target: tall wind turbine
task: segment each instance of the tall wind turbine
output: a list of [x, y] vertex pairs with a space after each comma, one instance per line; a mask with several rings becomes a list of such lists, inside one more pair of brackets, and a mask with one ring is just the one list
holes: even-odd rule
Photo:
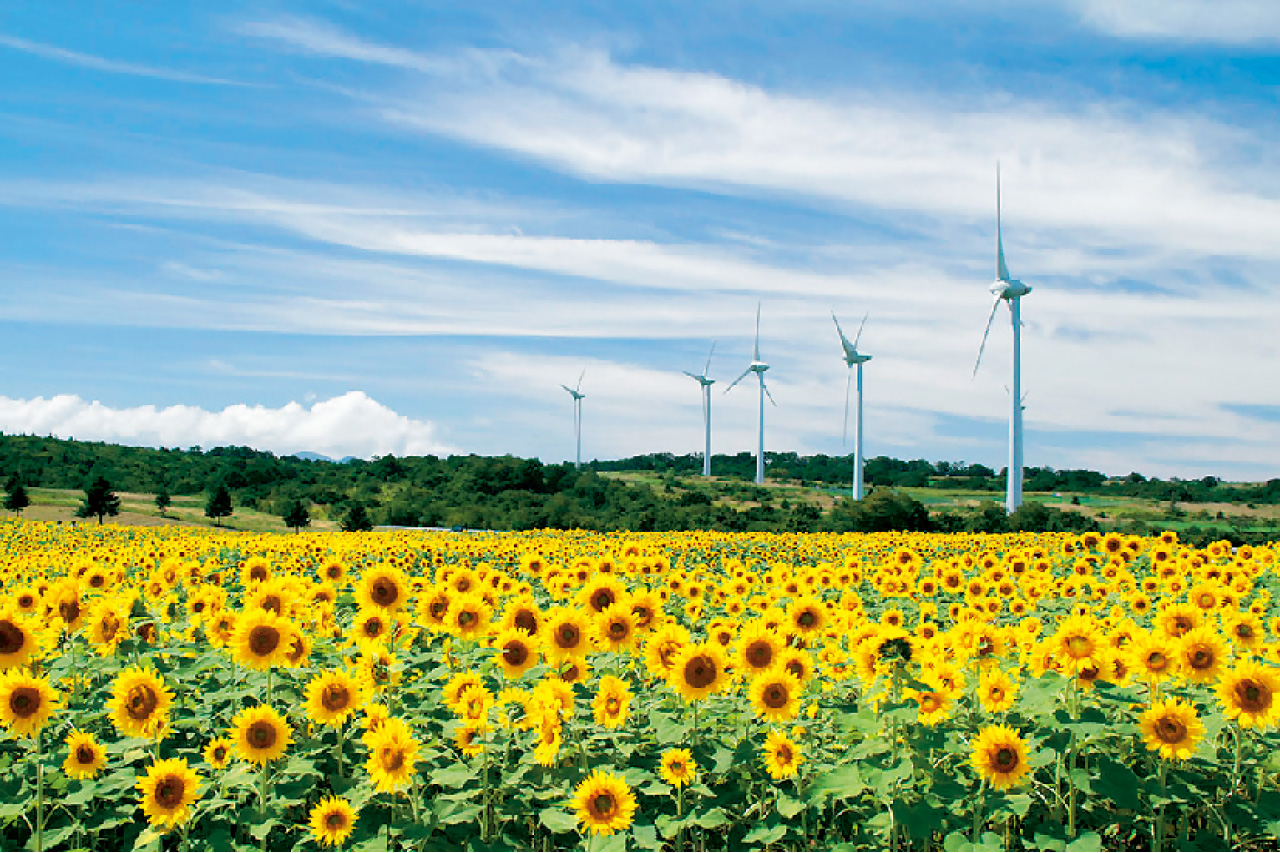
[[[855, 448], [853, 468], [852, 500], [861, 500], [863, 495], [863, 364], [873, 357], [858, 352], [857, 345], [867, 318], [866, 314], [852, 343], [845, 336], [833, 311], [832, 315], [841, 341], [845, 363], [849, 369], [856, 365], [857, 389], [855, 428]], [[846, 385], [846, 396], [844, 414], [844, 430], [842, 434], [842, 445], [847, 435], [850, 384], [854, 372], [850, 370]]]
[[777, 406], [764, 382], [764, 373], [769, 369], [769, 365], [763, 362], [760, 357], [759, 344], [760, 304], [758, 304], [755, 342], [753, 360], [746, 370], [725, 389], [725, 394], [750, 373], [754, 372], [758, 376], [759, 386], [759, 422], [757, 466], [755, 482], [761, 486], [764, 482], [764, 402], [766, 394], [771, 404]]
[[976, 375], [995, 314], [1002, 300], [1010, 309], [1013, 338], [1012, 385], [1010, 392], [1009, 460], [1007, 471], [1006, 511], [1010, 513], [1016, 511], [1022, 503], [1023, 453], [1023, 400], [1021, 391], [1020, 348], [1020, 299], [1033, 289], [1020, 281], [1011, 278], [1006, 266], [1002, 242], [1000, 196], [1000, 171], [997, 163], [997, 278], [988, 290], [995, 296], [974, 369]]
[[701, 387], [705, 432], [705, 448], [704, 455], [703, 476], [708, 478], [711, 474], [711, 399], [710, 390], [715, 381], [707, 377], [710, 361], [716, 345], [713, 341], [703, 373], [696, 375], [687, 371], [683, 372], [699, 382]]
[[585, 368], [581, 373], [576, 388], [569, 388], [566, 384], [561, 386], [572, 396], [574, 408], [574, 424], [576, 447], [575, 467], [580, 468], [581, 464], [581, 400], [586, 396], [580, 392], [581, 383], [585, 373]]

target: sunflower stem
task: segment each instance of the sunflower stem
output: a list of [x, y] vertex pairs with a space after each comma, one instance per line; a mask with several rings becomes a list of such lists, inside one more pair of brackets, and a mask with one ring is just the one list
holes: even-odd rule
[[[1067, 762], [1068, 808], [1068, 819], [1067, 834], [1068, 840], [1075, 840], [1077, 833], [1077, 789], [1074, 783], [1073, 772], [1075, 768], [1078, 748], [1076, 731], [1073, 727], [1070, 737]], [[1072, 676], [1069, 708], [1072, 722], [1078, 722], [1080, 714], [1080, 700], [1079, 681], [1078, 674]]]
[[983, 815], [986, 786], [986, 778], [981, 781], [975, 804], [972, 837], [972, 844], [976, 847], [980, 846], [981, 831], [984, 821], [984, 815]]
[[36, 814], [35, 829], [36, 839], [35, 848], [38, 853], [44, 850], [43, 834], [44, 828], [44, 771], [41, 744], [42, 739], [39, 732], [34, 736], [34, 748], [32, 755], [36, 762], [37, 789], [36, 802]]
[[1156, 811], [1155, 824], [1152, 847], [1153, 853], [1161, 853], [1166, 829], [1165, 822], [1165, 803], [1162, 799], [1166, 796], [1168, 763], [1165, 758], [1159, 757], [1158, 779], [1162, 800]]

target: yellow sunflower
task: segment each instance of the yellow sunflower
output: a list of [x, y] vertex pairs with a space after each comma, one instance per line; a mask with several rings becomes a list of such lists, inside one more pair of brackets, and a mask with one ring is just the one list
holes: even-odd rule
[[737, 648], [736, 662], [746, 674], [757, 674], [765, 672], [774, 667], [784, 645], [782, 638], [762, 624], [754, 624], [744, 630], [740, 636]]
[[543, 650], [553, 664], [567, 659], [581, 657], [591, 650], [588, 622], [585, 616], [575, 609], [562, 607], [555, 609], [547, 615], [545, 622], [546, 640]]
[[629, 650], [637, 639], [637, 618], [628, 603], [617, 602], [595, 616], [593, 623], [597, 645], [606, 650], [617, 652]]
[[990, 713], [997, 713], [1009, 710], [1013, 705], [1016, 699], [1018, 691], [1018, 684], [1002, 669], [994, 667], [983, 670], [980, 678], [978, 694], [983, 708]]
[[462, 754], [467, 757], [472, 757], [482, 754], [484, 750], [483, 734], [485, 729], [481, 726], [473, 723], [463, 723], [456, 728], [454, 735], [454, 743]]
[[1178, 649], [1182, 667], [1182, 674], [1189, 681], [1199, 684], [1206, 684], [1216, 680], [1225, 665], [1228, 652], [1226, 643], [1211, 625], [1202, 625], [1184, 634], [1180, 639]]
[[1108, 647], [1100, 627], [1095, 620], [1086, 616], [1071, 616], [1061, 622], [1056, 633], [1051, 639], [1054, 658], [1065, 674], [1073, 674], [1087, 669], [1098, 668], [1103, 649]]
[[234, 658], [238, 663], [256, 670], [265, 671], [276, 665], [284, 664], [293, 633], [288, 622], [269, 610], [251, 609], [240, 613], [235, 619], [235, 626], [230, 642]]
[[6, 670], [25, 665], [36, 654], [39, 644], [37, 634], [31, 622], [18, 610], [7, 607], [0, 611], [0, 670]]
[[907, 689], [906, 694], [907, 698], [915, 700], [919, 706], [918, 715], [918, 721], [923, 724], [931, 726], [948, 718], [954, 705], [954, 694], [946, 688], [937, 688], [928, 690]]
[[350, 633], [350, 638], [363, 648], [367, 643], [385, 643], [390, 634], [392, 616], [387, 612], [377, 608], [369, 608], [360, 611], [354, 619]]
[[775, 731], [771, 731], [767, 737], [763, 752], [766, 768], [773, 779], [778, 780], [795, 776], [802, 760], [802, 754], [799, 746], [788, 737]]
[[718, 644], [706, 643], [684, 648], [674, 662], [667, 682], [688, 702], [702, 700], [723, 689], [729, 681], [726, 654]]
[[675, 748], [664, 751], [660, 760], [659, 772], [662, 779], [670, 785], [677, 788], [692, 783], [696, 776], [697, 765], [689, 749]]
[[1194, 707], [1177, 699], [1155, 702], [1140, 718], [1140, 727], [1145, 739], [1145, 745], [1149, 750], [1159, 752], [1162, 757], [1184, 759], [1189, 758], [1205, 734], [1205, 727], [1198, 717]]
[[197, 801], [200, 776], [188, 766], [185, 759], [167, 759], [155, 763], [148, 768], [147, 775], [137, 781], [136, 785], [142, 796], [141, 806], [152, 827], [166, 832], [187, 821], [192, 813], [190, 807]]
[[1139, 632], [1134, 634], [1131, 642], [1125, 648], [1123, 653], [1128, 659], [1134, 677], [1150, 684], [1158, 684], [1174, 677], [1180, 672], [1181, 664], [1177, 641], [1164, 632]]
[[210, 741], [203, 751], [203, 757], [207, 764], [214, 769], [223, 769], [228, 765], [233, 751], [233, 744], [228, 739], [220, 737]]
[[498, 635], [494, 645], [495, 652], [494, 658], [501, 668], [506, 678], [518, 679], [538, 662], [538, 641], [525, 629], [511, 627], [504, 630]]
[[366, 769], [377, 793], [393, 793], [408, 786], [412, 778], [420, 746], [402, 719], [391, 717], [367, 740], [370, 752], [366, 765]]
[[619, 728], [625, 723], [629, 715], [630, 705], [633, 695], [627, 684], [616, 676], [606, 675], [601, 680], [597, 689], [597, 694], [592, 703], [594, 718], [597, 724], [607, 728]]
[[451, 709], [465, 722], [475, 724], [483, 727], [487, 725], [489, 713], [495, 702], [495, 697], [487, 688], [477, 685], [466, 687], [459, 695]]
[[268, 706], [260, 705], [242, 709], [233, 719], [229, 737], [233, 741], [236, 755], [243, 760], [261, 765], [281, 757], [292, 740], [292, 730], [283, 715]]
[[636, 799], [630, 788], [622, 777], [596, 770], [580, 783], [575, 792], [572, 804], [576, 809], [579, 824], [593, 835], [610, 835], [616, 831], [623, 831], [630, 827], [636, 807]]
[[68, 755], [62, 766], [64, 771], [69, 777], [77, 779], [91, 779], [99, 773], [106, 763], [106, 754], [104, 749], [91, 734], [72, 730], [67, 736], [65, 741], [68, 748]]
[[1018, 732], [1008, 726], [990, 726], [983, 729], [973, 747], [970, 760], [980, 776], [998, 790], [1004, 790], [1020, 782], [1030, 770], [1027, 760], [1027, 745]]
[[305, 710], [308, 718], [319, 724], [335, 727], [341, 727], [351, 714], [357, 711], [365, 701], [363, 689], [358, 680], [344, 672], [331, 670], [315, 675], [307, 684]]
[[803, 637], [809, 637], [819, 635], [824, 631], [829, 621], [827, 610], [819, 599], [811, 595], [803, 595], [792, 602], [787, 614], [787, 628], [790, 633]]
[[755, 676], [751, 681], [748, 693], [754, 713], [767, 722], [779, 723], [794, 719], [799, 710], [802, 688], [800, 680], [787, 670], [780, 668], [775, 668]]
[[16, 734], [34, 736], [47, 725], [59, 704], [59, 695], [46, 678], [36, 678], [19, 671], [11, 671], [0, 676], [0, 722]]
[[411, 596], [411, 589], [408, 580], [399, 568], [386, 565], [380, 565], [363, 573], [358, 582], [355, 590], [357, 599], [363, 608], [380, 608], [393, 614], [407, 605]]
[[1217, 690], [1225, 715], [1247, 728], [1260, 728], [1273, 725], [1280, 719], [1280, 705], [1277, 701], [1277, 695], [1280, 691], [1280, 677], [1274, 668], [1246, 660], [1222, 675]]
[[152, 668], [135, 666], [119, 673], [113, 683], [112, 696], [107, 705], [107, 709], [117, 729], [127, 737], [157, 737], [166, 728], [174, 695], [167, 690], [160, 676]]
[[650, 677], [665, 680], [669, 678], [677, 658], [682, 650], [690, 641], [689, 631], [677, 623], [668, 623], [649, 636], [644, 648], [645, 664]]
[[340, 846], [351, 834], [358, 818], [350, 802], [345, 798], [329, 796], [316, 804], [310, 811], [308, 823], [312, 837], [316, 842], [335, 847]]
[[492, 608], [484, 596], [476, 593], [463, 593], [452, 598], [444, 622], [444, 629], [463, 639], [477, 639], [485, 633], [489, 626], [492, 613]]

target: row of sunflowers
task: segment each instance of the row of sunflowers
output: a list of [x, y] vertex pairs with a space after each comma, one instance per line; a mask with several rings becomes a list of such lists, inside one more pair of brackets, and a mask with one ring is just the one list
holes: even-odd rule
[[16, 521], [0, 525], [0, 789], [0, 844], [9, 849], [787, 849], [1258, 849], [1280, 834], [1280, 614], [1273, 605], [1278, 549], [1182, 546], [1174, 535], [622, 534], [552, 531], [516, 534], [397, 533], [256, 535], [176, 529], [74, 528]]

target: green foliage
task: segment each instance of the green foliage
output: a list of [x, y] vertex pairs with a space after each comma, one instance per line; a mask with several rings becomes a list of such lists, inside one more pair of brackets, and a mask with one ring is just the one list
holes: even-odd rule
[[205, 515], [215, 520], [215, 525], [219, 526], [222, 518], [230, 517], [233, 513], [232, 497], [226, 484], [220, 482], [210, 495], [205, 508]]
[[341, 530], [348, 532], [369, 531], [373, 530], [374, 525], [363, 504], [353, 503], [348, 509], [342, 520]]
[[4, 508], [21, 514], [24, 509], [30, 505], [30, 499], [22, 483], [14, 478], [7, 487], [7, 494], [4, 503]]
[[158, 511], [163, 516], [172, 502], [172, 498], [167, 489], [162, 485], [156, 494], [154, 501]]
[[82, 518], [97, 517], [99, 524], [103, 523], [104, 516], [118, 516], [120, 509], [120, 499], [112, 490], [111, 486], [106, 477], [100, 474], [93, 479], [89, 486], [85, 487], [85, 496], [81, 504], [76, 511], [76, 515]]
[[297, 531], [304, 527], [308, 527], [311, 522], [309, 510], [307, 506], [300, 500], [294, 499], [288, 506], [283, 516], [283, 520], [285, 524]]

